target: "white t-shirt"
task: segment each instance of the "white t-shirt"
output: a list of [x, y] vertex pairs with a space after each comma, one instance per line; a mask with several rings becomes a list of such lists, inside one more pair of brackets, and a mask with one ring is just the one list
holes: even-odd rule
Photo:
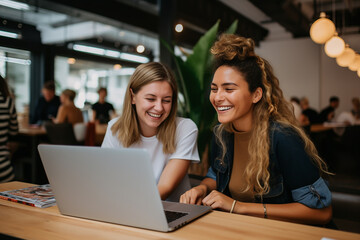
[[[156, 136], [148, 137], [141, 136], [141, 140], [138, 142], [133, 144], [128, 148], [139, 148], [146, 149], [150, 154], [150, 156], [156, 181], [158, 183], [162, 172], [168, 162], [172, 159], [178, 159], [191, 160], [197, 162], [200, 160], [197, 147], [197, 139], [198, 129], [194, 122], [190, 119], [178, 117], [176, 119], [177, 128], [176, 126], [176, 140], [175, 138], [176, 149], [174, 153], [170, 154], [164, 154], [163, 149], [163, 144], [158, 140]], [[123, 146], [116, 136], [118, 135], [113, 135], [111, 129], [112, 125], [119, 119], [117, 118], [111, 120], [108, 124], [107, 130], [101, 147], [112, 148], [123, 148]], [[190, 182], [187, 174], [177, 188], [172, 193], [167, 200], [174, 201], [179, 201], [179, 197], [186, 191], [190, 189]]]

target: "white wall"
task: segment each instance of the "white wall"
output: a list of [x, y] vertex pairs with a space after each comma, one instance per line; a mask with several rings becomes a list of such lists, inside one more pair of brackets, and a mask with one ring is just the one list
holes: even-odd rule
[[[304, 96], [309, 98], [310, 104], [313, 108], [319, 111], [328, 105], [330, 96], [335, 95], [340, 98], [340, 105], [336, 112], [349, 111], [351, 108], [351, 97], [360, 97], [360, 79], [357, 75], [357, 73], [345, 68], [338, 66], [335, 59], [328, 57], [324, 52], [323, 45], [316, 44], [309, 38], [302, 38], [300, 39], [293, 39], [280, 41], [262, 42], [256, 50], [257, 54], [268, 60], [274, 69], [275, 75], [279, 78], [280, 84], [286, 98], [288, 99], [292, 96], [296, 96], [300, 98]], [[360, 34], [355, 35], [349, 35], [344, 37], [345, 42], [349, 44], [352, 49], [359, 53], [360, 51]]]

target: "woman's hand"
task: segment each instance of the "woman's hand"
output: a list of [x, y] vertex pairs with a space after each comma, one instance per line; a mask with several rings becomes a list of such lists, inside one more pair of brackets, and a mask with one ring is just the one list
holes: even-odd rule
[[211, 193], [202, 200], [203, 205], [212, 207], [212, 209], [218, 209], [229, 212], [231, 209], [234, 199], [231, 198], [222, 193], [219, 192], [215, 190], [214, 189]]
[[203, 199], [206, 195], [207, 191], [207, 186], [205, 185], [199, 185], [189, 190], [182, 195], [181, 195], [180, 199], [180, 203], [192, 204], [201, 205]]

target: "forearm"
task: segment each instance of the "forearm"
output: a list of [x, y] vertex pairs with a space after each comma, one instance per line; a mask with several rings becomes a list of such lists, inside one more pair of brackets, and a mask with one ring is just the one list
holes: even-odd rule
[[205, 189], [206, 191], [206, 195], [210, 193], [212, 190], [216, 190], [216, 181], [214, 179], [210, 178], [206, 178], [202, 180], [202, 181], [198, 187], [201, 187]]
[[176, 188], [180, 183], [186, 174], [189, 166], [190, 165], [190, 161], [186, 160], [176, 159], [172, 159], [166, 166], [162, 173], [158, 183], [158, 190], [162, 200], [166, 200], [169, 196]]
[[[332, 210], [331, 206], [326, 208], [320, 209], [313, 209], [306, 206], [300, 203], [290, 203], [286, 204], [265, 204], [267, 214], [267, 218], [271, 219], [282, 220], [292, 222], [307, 224], [325, 224], [329, 222], [332, 216]], [[262, 203], [249, 203], [237, 202], [234, 209], [234, 213], [260, 217], [264, 217], [264, 207]]]

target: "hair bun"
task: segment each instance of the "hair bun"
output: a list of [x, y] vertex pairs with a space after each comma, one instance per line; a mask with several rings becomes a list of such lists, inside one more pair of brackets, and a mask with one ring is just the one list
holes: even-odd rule
[[237, 59], [242, 60], [248, 57], [255, 56], [254, 48], [255, 46], [254, 41], [250, 38], [246, 38], [242, 37], [232, 34], [222, 34], [219, 39], [219, 40], [215, 42], [215, 43], [211, 49], [211, 53], [216, 57], [214, 58], [230, 61], [234, 59], [235, 58], [239, 58]]

